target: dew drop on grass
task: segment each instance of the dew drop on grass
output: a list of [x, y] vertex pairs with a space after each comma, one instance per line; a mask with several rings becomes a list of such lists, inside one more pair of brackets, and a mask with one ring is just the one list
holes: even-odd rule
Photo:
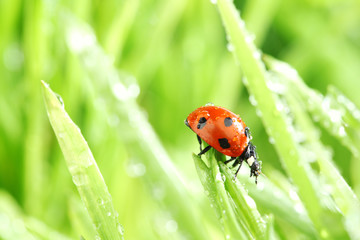
[[88, 176], [86, 174], [80, 173], [74, 173], [72, 179], [73, 181], [76, 186], [83, 186], [88, 184], [89, 183]]
[[299, 201], [300, 200], [296, 192], [296, 190], [295, 192], [292, 188], [289, 192], [289, 195], [291, 199], [295, 201]]
[[228, 43], [227, 45], [227, 49], [229, 52], [233, 52], [235, 49], [234, 45], [232, 43]]
[[270, 136], [269, 139], [269, 141], [271, 144], [275, 144], [275, 139], [274, 138]]
[[67, 39], [68, 44], [71, 50], [78, 53], [83, 51], [87, 48], [92, 47], [96, 44], [96, 37], [92, 33], [88, 26], [81, 26], [77, 27], [73, 27], [68, 30]]
[[257, 102], [254, 96], [252, 95], [250, 95], [249, 98], [250, 103], [254, 106], [257, 106]]
[[246, 195], [244, 197], [247, 204], [250, 208], [254, 209], [256, 208], [256, 204], [254, 200], [250, 197], [251, 196]]
[[226, 237], [226, 239], [230, 239], [230, 235], [227, 234]]
[[134, 178], [143, 176], [146, 172], [146, 166], [144, 164], [140, 163], [132, 163], [127, 165], [126, 172], [129, 176]]
[[66, 134], [62, 132], [61, 131], [58, 135], [60, 139], [63, 139], [66, 135]]
[[262, 117], [262, 113], [260, 109], [256, 109], [256, 114], [258, 117]]
[[223, 182], [222, 176], [220, 172], [218, 172], [216, 176], [216, 180], [222, 182]]
[[118, 232], [122, 235], [124, 235], [124, 229], [122, 225], [121, 224], [117, 224], [117, 228]]
[[247, 36], [246, 34], [245, 41], [248, 43], [252, 43], [255, 39], [255, 35], [253, 34], [248, 34]]
[[346, 135], [345, 129], [342, 125], [339, 129], [338, 135], [341, 137], [347, 136]]
[[248, 86], [248, 79], [244, 76], [243, 75], [242, 80], [243, 84], [246, 86]]
[[178, 225], [176, 221], [172, 219], [170, 220], [168, 220], [165, 224], [165, 228], [167, 232], [172, 233], [177, 231], [178, 227]]
[[98, 206], [99, 205], [103, 205], [104, 204], [104, 200], [102, 198], [98, 198], [97, 201]]
[[261, 58], [261, 53], [259, 51], [255, 51], [253, 54], [253, 56], [256, 60], [260, 60]]
[[301, 203], [296, 203], [294, 206], [295, 211], [301, 214], [305, 213], [305, 210]]
[[211, 0], [209, 1], [213, 4], [217, 4], [217, 0]]
[[62, 107], [64, 107], [64, 102], [61, 96], [57, 94], [55, 94], [58, 100]]

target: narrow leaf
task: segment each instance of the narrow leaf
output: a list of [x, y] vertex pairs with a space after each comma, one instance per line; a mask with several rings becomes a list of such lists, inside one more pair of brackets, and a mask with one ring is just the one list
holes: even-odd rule
[[118, 221], [118, 215], [113, 206], [111, 196], [87, 143], [83, 137], [79, 129], [67, 114], [62, 103], [57, 96], [46, 83], [42, 81], [43, 93], [44, 98], [49, 119], [55, 133], [64, 156], [73, 181], [77, 188], [84, 204], [90, 216], [98, 235], [102, 239], [123, 239], [122, 228]]

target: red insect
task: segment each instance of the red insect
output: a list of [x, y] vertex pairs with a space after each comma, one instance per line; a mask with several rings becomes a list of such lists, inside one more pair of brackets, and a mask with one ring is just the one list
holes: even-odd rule
[[[229, 160], [225, 161], [226, 164], [234, 160], [233, 167], [239, 166], [234, 176], [236, 177], [244, 160], [251, 168], [250, 177], [255, 175], [255, 183], [257, 183], [257, 178], [261, 172], [260, 164], [257, 160], [256, 147], [250, 142], [251, 138], [249, 129], [241, 119], [239, 116], [228, 110], [222, 107], [207, 105], [197, 109], [190, 114], [185, 121], [186, 125], [197, 134], [197, 138], [200, 145], [200, 151], [199, 156], [207, 152], [212, 147], [221, 153], [231, 157]], [[202, 140], [209, 144], [206, 148], [202, 149], [201, 145]]]

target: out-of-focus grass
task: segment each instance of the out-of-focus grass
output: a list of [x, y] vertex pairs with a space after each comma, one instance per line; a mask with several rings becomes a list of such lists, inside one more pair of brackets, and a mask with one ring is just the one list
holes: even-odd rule
[[[125, 230], [125, 239], [218, 239], [222, 237], [253, 236], [260, 238], [358, 238], [360, 182], [359, 173], [359, 90], [360, 38], [359, 34], [360, 4], [355, 1], [265, 1], [234, 1], [250, 33], [242, 32], [242, 40], [235, 38], [239, 33], [237, 14], [230, 1], [165, 1], [65, 1], [0, 1], [0, 188], [5, 193], [0, 196], [0, 239], [33, 239], [77, 238], [81, 235], [90, 240], [95, 234], [68, 172], [61, 152], [47, 119], [39, 85], [40, 79], [45, 79], [64, 99], [68, 113], [81, 130], [93, 153]], [[198, 151], [196, 138], [182, 123], [188, 113], [207, 102], [226, 107], [239, 114], [250, 128], [267, 178], [261, 177], [257, 186], [248, 177], [248, 169], [244, 165], [237, 182], [230, 181], [231, 170], [217, 161], [224, 158], [217, 155], [191, 159], [191, 152]], [[270, 57], [256, 58], [263, 55], [253, 45], [253, 37], [259, 50], [282, 61], [277, 61]]]

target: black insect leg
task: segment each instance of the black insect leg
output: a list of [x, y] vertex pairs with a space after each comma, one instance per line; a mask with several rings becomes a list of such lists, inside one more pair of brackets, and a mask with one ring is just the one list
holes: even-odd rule
[[238, 174], [244, 160], [245, 159], [239, 158], [235, 161], [239, 163], [239, 166], [235, 174], [234, 179], [234, 181], [237, 177], [237, 173]]
[[199, 143], [200, 147], [200, 153], [202, 150], [202, 139], [198, 136], [200, 135], [197, 135], [197, 139]]
[[225, 161], [224, 163], [226, 164], [230, 162], [235, 160], [237, 158], [235, 157], [231, 157], [230, 159]]
[[208, 151], [212, 148], [209, 144], [208, 146], [199, 153], [198, 156], [200, 156], [207, 152]]

